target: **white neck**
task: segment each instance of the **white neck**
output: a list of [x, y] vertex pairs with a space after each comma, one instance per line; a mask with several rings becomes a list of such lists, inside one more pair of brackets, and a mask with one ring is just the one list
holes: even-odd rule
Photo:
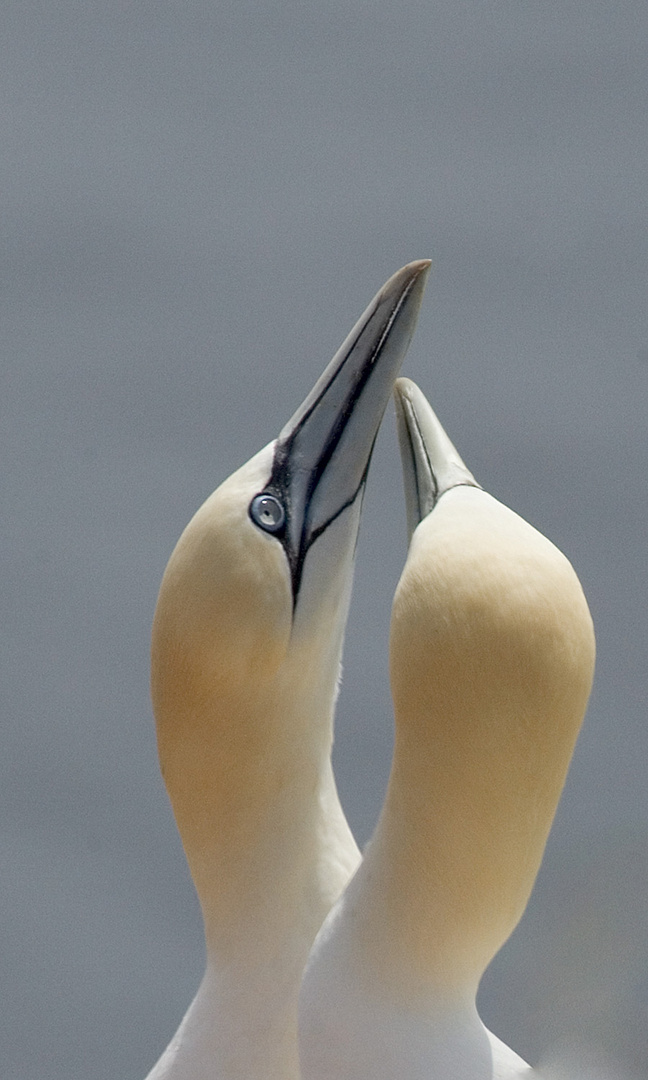
[[171, 1080], [176, 1077], [185, 1080], [220, 1080], [223, 1076], [230, 1080], [253, 1080], [264, 1077], [270, 1080], [297, 1080], [299, 1074], [294, 1035], [294, 1011], [281, 996], [263, 981], [258, 985], [256, 995], [251, 994], [249, 986], [242, 986], [237, 978], [231, 986], [225, 973], [209, 963], [200, 988], [169, 1046], [146, 1080]]
[[[210, 942], [210, 927], [207, 921], [208, 951], [206, 972], [197, 994], [167, 1050], [147, 1080], [299, 1080], [297, 1048], [297, 1006], [300, 981], [309, 950], [318, 928], [355, 868], [358, 855], [343, 818], [336, 813], [337, 794], [327, 778], [321, 785], [319, 847], [311, 843], [309, 852], [302, 840], [292, 854], [296, 869], [290, 894], [270, 876], [265, 878], [266, 902], [259, 896], [257, 909], [253, 904], [245, 917], [231, 924], [231, 942], [219, 931]], [[294, 817], [303, 820], [308, 807], [292, 806]], [[274, 903], [277, 894], [284, 902]]]

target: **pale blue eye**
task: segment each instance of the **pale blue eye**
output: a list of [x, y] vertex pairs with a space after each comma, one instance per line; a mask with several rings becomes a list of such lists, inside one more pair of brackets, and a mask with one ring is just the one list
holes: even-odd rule
[[267, 494], [259, 494], [253, 499], [250, 508], [250, 515], [253, 521], [261, 528], [270, 533], [276, 533], [283, 527], [285, 520], [285, 512], [281, 503], [275, 496]]

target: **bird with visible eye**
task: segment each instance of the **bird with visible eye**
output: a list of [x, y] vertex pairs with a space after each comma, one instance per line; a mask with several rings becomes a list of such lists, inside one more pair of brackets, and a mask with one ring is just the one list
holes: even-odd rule
[[278, 534], [284, 526], [286, 517], [283, 505], [274, 495], [263, 493], [254, 497], [250, 505], [250, 517], [260, 528], [272, 534]]
[[277, 437], [224, 482], [200, 508], [180, 538], [164, 573], [153, 625], [151, 685], [161, 767], [202, 909], [208, 958], [203, 981], [174, 1038], [150, 1074], [149, 1080], [298, 1080], [297, 1007], [299, 984], [309, 949], [326, 914], [357, 867], [360, 856], [339, 803], [331, 763], [333, 717], [364, 485], [376, 433], [416, 322], [429, 263], [423, 260], [404, 267], [380, 290], [300, 408]]

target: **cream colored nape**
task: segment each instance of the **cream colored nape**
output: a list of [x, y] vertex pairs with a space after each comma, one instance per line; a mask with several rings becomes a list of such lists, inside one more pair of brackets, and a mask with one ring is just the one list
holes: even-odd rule
[[[224, 483], [199, 510], [182, 534], [164, 575], [153, 627], [152, 690], [160, 763], [203, 912], [208, 956], [203, 984], [175, 1038], [150, 1076], [151, 1080], [291, 1079], [297, 1077], [296, 1008], [299, 981], [309, 948], [320, 924], [357, 865], [359, 854], [340, 807], [330, 765], [332, 719], [348, 603], [359, 505], [348, 508], [318, 541], [301, 585], [304, 601], [293, 623], [291, 576], [281, 544], [273, 536], [256, 528], [247, 511], [252, 497], [267, 482], [274, 448], [270, 445]], [[323, 566], [327, 588], [317, 589]]]
[[[267, 481], [274, 447], [270, 445], [223, 483], [196, 513], [179, 540], [164, 574], [153, 625], [151, 682], [161, 768], [171, 799], [206, 921], [207, 939], [222, 938], [224, 946], [232, 945], [232, 927], [221, 909], [235, 894], [238, 914], [249, 904], [262, 903], [267, 919], [254, 933], [268, 932], [269, 880], [264, 876], [264, 890], [243, 888], [235, 873], [238, 863], [246, 875], [251, 875], [250, 854], [263, 849], [268, 830], [276, 830], [271, 864], [258, 869], [282, 875], [280, 852], [311, 820], [292, 813], [285, 834], [276, 819], [281, 801], [321, 783], [322, 757], [330, 752], [332, 711], [336, 697], [341, 648], [350, 595], [353, 550], [360, 507], [350, 506], [320, 540], [306, 570], [294, 621], [290, 575], [283, 549], [275, 537], [256, 528], [247, 512], [252, 496]], [[300, 878], [299, 873], [282, 878], [282, 892]], [[317, 573], [324, 565], [326, 590], [317, 588]], [[286, 896], [278, 895], [275, 902], [281, 910]], [[295, 766], [303, 758], [299, 776]]]
[[[273, 444], [269, 445], [226, 480], [201, 506], [181, 535], [166, 568], [158, 600], [153, 629], [152, 666], [152, 692], [159, 732], [163, 737], [165, 716], [171, 715], [173, 729], [178, 730], [177, 715], [193, 698], [196, 678], [211, 687], [215, 678], [224, 692], [240, 693], [254, 681], [275, 673], [285, 655], [291, 633], [292, 600], [289, 570], [282, 548], [270, 534], [261, 532], [249, 517], [249, 503], [255, 491], [262, 490], [272, 467]], [[192, 694], [187, 697], [185, 681], [190, 679]]]
[[520, 919], [534, 882], [590, 692], [594, 661], [594, 637], [590, 615], [578, 579], [566, 558], [531, 526], [477, 487], [457, 486], [445, 492], [414, 532], [393, 605], [390, 666], [395, 715], [394, 757], [385, 804], [361, 867], [317, 936], [303, 982], [300, 1011], [300, 1050], [303, 1080], [507, 1080], [532, 1075], [528, 1065], [484, 1028], [476, 1012], [475, 995], [483, 971]]
[[[448, 956], [444, 958], [437, 928], [430, 927], [426, 950], [419, 941], [419, 957], [442, 972], [444, 983], [477, 979], [522, 915], [537, 872], [591, 689], [594, 658], [593, 627], [582, 589], [570, 563], [553, 544], [512, 511], [478, 488], [459, 486], [447, 491], [415, 531], [393, 605], [389, 665], [396, 720], [396, 752], [384, 819], [389, 820], [390, 798], [397, 796], [399, 827], [408, 833], [408, 860], [414, 860], [418, 847], [431, 872], [437, 920], [442, 911]], [[426, 838], [435, 844], [435, 860], [425, 859]]]

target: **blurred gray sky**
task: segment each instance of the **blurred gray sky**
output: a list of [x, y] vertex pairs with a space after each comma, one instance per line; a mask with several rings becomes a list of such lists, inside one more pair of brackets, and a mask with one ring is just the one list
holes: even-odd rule
[[[434, 259], [419, 329], [403, 369], [428, 395], [481, 484], [552, 538], [573, 560], [591, 603], [600, 648], [596, 687], [541, 876], [527, 916], [484, 982], [481, 1007], [490, 1027], [532, 1061], [580, 1039], [648, 1077], [648, 726], [646, 722], [646, 553], [648, 334], [648, 8], [643, 0], [433, 0], [305, 2], [235, 0], [5, 0], [2, 10], [0, 325], [2, 357], [2, 752], [0, 756], [0, 1076], [31, 1080], [141, 1080], [173, 1032], [202, 974], [201, 923], [158, 768], [148, 693], [149, 630], [159, 581], [169, 553], [191, 513], [224, 477], [279, 432], [382, 281], [406, 261]], [[360, 842], [366, 842], [380, 805], [392, 746], [386, 646], [391, 598], [405, 555], [405, 522], [392, 415], [380, 434], [366, 502], [337, 730], [336, 765], [343, 801]]]

